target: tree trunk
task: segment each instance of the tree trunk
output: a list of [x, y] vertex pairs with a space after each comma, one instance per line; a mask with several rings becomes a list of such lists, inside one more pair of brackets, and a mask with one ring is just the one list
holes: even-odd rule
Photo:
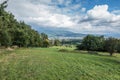
[[111, 52], [110, 55], [111, 56], [114, 54]]

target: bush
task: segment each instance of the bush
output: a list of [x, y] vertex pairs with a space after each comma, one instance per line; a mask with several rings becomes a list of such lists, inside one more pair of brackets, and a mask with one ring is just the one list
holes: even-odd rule
[[59, 52], [68, 52], [68, 50], [66, 49], [60, 49]]

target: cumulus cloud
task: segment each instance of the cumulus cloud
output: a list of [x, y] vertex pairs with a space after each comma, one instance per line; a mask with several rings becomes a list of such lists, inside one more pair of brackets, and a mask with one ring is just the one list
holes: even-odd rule
[[103, 20], [107, 22], [115, 22], [120, 20], [120, 15], [116, 15], [112, 13], [111, 14], [108, 10], [108, 5], [98, 5], [100, 6], [96, 6], [92, 9], [87, 12], [88, 19], [89, 18], [91, 18], [97, 20]]
[[[108, 11], [109, 7], [108, 5], [97, 5], [91, 9], [87, 11], [86, 8], [82, 7], [83, 6], [79, 3], [77, 4], [72, 4], [72, 0], [34, 0], [9, 0], [8, 5], [7, 11], [9, 11], [13, 13], [15, 15], [16, 19], [24, 21], [29, 24], [35, 24], [41, 26], [53, 27], [66, 28], [70, 30], [75, 32], [86, 33], [96, 33], [100, 34], [109, 33], [119, 33], [120, 35], [119, 29], [120, 31], [120, 10]], [[2, 2], [1, 0], [0, 3]]]
[[[74, 26], [74, 22], [72, 20], [71, 22], [71, 17], [67, 15], [61, 13], [61, 9], [58, 8], [52, 5], [52, 6], [47, 5], [51, 3], [51, 1], [50, 0], [46, 1], [41, 0], [37, 0], [34, 2], [31, 0], [20, 0], [22, 1], [18, 0], [19, 1], [14, 0], [10, 0], [8, 4], [10, 5], [8, 6], [7, 10], [13, 12], [11, 13], [15, 14], [16, 18], [19, 20], [23, 20], [28, 23], [35, 23], [42, 26], [46, 26], [59, 27], [68, 27], [70, 28]], [[76, 6], [72, 6], [71, 9], [75, 9], [79, 7], [78, 5], [74, 5]], [[57, 4], [61, 3], [60, 1], [62, 0], [59, 0], [59, 3]], [[66, 7], [65, 11], [67, 9]], [[20, 4], [15, 4], [18, 3]]]
[[[31, 2], [34, 0], [17, 0], [19, 1], [14, 0], [10, 0], [8, 3], [9, 5], [7, 9], [7, 10], [12, 12], [16, 17], [19, 20], [23, 20], [28, 23], [32, 24], [32, 23], [42, 26], [57, 27], [71, 28], [73, 27], [75, 23], [72, 21], [70, 16], [66, 15], [61, 13], [61, 9], [57, 8], [58, 7], [51, 5], [53, 6], [48, 5], [51, 3], [52, 4], [50, 0], [47, 1], [43, 0], [36, 0], [36, 4], [35, 2]], [[15, 4], [18, 3], [20, 4]]]
[[92, 9], [87, 12], [88, 16], [92, 18], [99, 19], [104, 18], [105, 19], [109, 17], [110, 15], [111, 14], [107, 11], [108, 9], [108, 5], [99, 5], [97, 6], [96, 6]]
[[105, 32], [103, 33], [109, 32], [120, 33], [119, 31], [120, 29], [120, 15], [114, 14], [113, 12], [109, 12], [108, 9], [108, 5], [97, 5], [92, 9], [87, 11], [86, 15], [81, 19], [80, 20], [78, 24], [88, 23], [92, 26], [91, 29], [88, 30], [88, 33], [90, 31], [94, 33], [94, 32], [98, 32], [99, 33], [100, 32], [101, 33]]

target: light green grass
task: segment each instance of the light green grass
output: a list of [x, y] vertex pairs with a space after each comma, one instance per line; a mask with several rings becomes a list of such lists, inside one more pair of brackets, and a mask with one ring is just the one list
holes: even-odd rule
[[[54, 47], [50, 48], [34, 48], [24, 49], [20, 49], [13, 51], [9, 54], [2, 55], [0, 58], [0, 80], [120, 80], [120, 58], [118, 54], [117, 57], [103, 56], [96, 55], [84, 54], [84, 52], [78, 53], [70, 52], [59, 52], [59, 47]], [[69, 50], [72, 50], [74, 48], [69, 48]]]

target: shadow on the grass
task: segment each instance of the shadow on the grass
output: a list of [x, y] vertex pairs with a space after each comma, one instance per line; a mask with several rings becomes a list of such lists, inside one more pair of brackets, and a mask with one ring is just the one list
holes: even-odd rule
[[[58, 50], [59, 52], [72, 53], [85, 54], [93, 55], [100, 56], [102, 57], [100, 59], [103, 61], [110, 63], [116, 64], [120, 64], [120, 61], [119, 61], [114, 58], [118, 58], [115, 56], [111, 56], [108, 54], [99, 54], [99, 52], [95, 51], [82, 51], [76, 50], [70, 51], [66, 49], [62, 49]], [[97, 58], [96, 57], [96, 59], [97, 59]]]
[[104, 58], [102, 60], [109, 63], [118, 64], [116, 65], [120, 64], [120, 61], [116, 60], [116, 59]]

